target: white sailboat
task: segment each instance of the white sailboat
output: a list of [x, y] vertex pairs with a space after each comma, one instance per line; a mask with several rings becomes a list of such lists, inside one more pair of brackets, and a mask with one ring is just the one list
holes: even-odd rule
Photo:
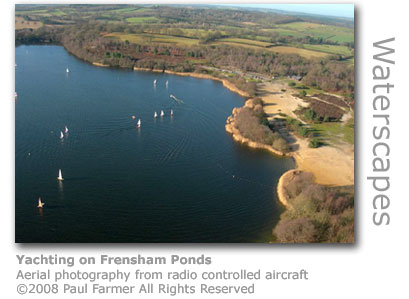
[[171, 109], [170, 114], [172, 117], [173, 115], [173, 109]]
[[67, 134], [69, 131], [66, 125], [65, 127], [65, 133]]
[[155, 79], [153, 82], [154, 86], [156, 87], [157, 80]]
[[168, 88], [168, 79], [166, 82], [166, 88]]
[[163, 117], [165, 115], [163, 110], [161, 110], [161, 112], [160, 116]]
[[38, 200], [38, 206], [36, 207], [41, 208], [46, 204], [41, 201], [41, 197], [39, 197]]
[[158, 118], [156, 117], [158, 116], [156, 110], [154, 113], [154, 118]]
[[140, 128], [141, 126], [141, 121], [142, 120], [138, 119], [137, 126], [137, 128]]
[[67, 66], [66, 71], [66, 73], [69, 73], [70, 72]]
[[63, 139], [64, 137], [64, 135], [62, 131], [60, 131], [60, 139]]
[[61, 181], [65, 180], [63, 179], [61, 169], [59, 169], [59, 176], [56, 178], [60, 181]]

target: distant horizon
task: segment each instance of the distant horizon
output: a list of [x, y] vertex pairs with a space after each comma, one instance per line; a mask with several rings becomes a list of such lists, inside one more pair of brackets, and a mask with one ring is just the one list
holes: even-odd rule
[[216, 4], [218, 5], [235, 7], [250, 8], [262, 8], [278, 10], [286, 11], [290, 12], [312, 14], [333, 17], [341, 17], [354, 19], [354, 4]]

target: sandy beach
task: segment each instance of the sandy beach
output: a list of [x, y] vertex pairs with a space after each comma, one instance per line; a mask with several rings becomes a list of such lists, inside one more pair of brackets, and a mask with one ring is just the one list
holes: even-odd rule
[[[327, 185], [341, 186], [354, 184], [354, 145], [343, 143], [338, 144], [336, 146], [322, 146], [318, 148], [309, 148], [307, 139], [292, 136], [296, 139], [295, 144], [299, 146], [296, 151], [291, 153], [295, 160], [297, 165], [297, 169], [313, 173], [317, 183]], [[260, 86], [261, 97], [264, 105], [263, 106], [265, 112], [268, 116], [271, 119], [280, 112], [302, 121], [298, 117], [294, 112], [298, 107], [308, 105], [302, 99], [292, 96], [293, 91], [289, 90], [281, 91], [289, 87], [279, 82], [277, 83], [265, 83]]]

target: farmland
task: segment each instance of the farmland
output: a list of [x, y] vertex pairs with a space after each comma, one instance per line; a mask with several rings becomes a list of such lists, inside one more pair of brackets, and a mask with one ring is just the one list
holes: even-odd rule
[[[270, 21], [265, 13], [256, 13], [245, 15], [242, 22], [233, 22], [219, 13], [210, 15], [204, 10], [198, 10], [199, 14], [185, 9], [154, 6], [116, 5], [105, 5], [103, 9], [98, 9], [98, 6], [82, 5], [71, 5], [47, 6], [41, 5], [31, 6], [17, 5], [16, 16], [24, 18], [24, 21], [16, 18], [16, 29], [37, 28], [44, 24], [48, 25], [59, 24], [73, 24], [73, 17], [79, 20], [87, 19], [98, 23], [115, 24], [122, 26], [127, 23], [131, 28], [122, 34], [109, 30], [107, 37], [137, 43], [148, 41], [152, 43], [182, 45], [188, 46], [197, 45], [209, 35], [217, 33], [219, 35], [210, 38], [211, 43], [242, 47], [246, 47], [253, 50], [264, 50], [275, 53], [283, 53], [296, 54], [306, 58], [324, 58], [330, 55], [338, 55], [349, 59], [352, 63], [353, 50], [350, 46], [354, 41], [354, 31], [349, 22], [344, 26], [336, 26], [330, 23], [326, 23], [319, 19], [315, 23], [308, 18], [304, 21], [298, 17], [275, 16], [277, 23]], [[168, 24], [158, 28], [157, 24]], [[129, 35], [135, 29], [137, 34]], [[139, 29], [134, 26], [144, 26]]]
[[185, 37], [167, 35], [155, 34], [144, 33], [140, 34], [131, 34], [115, 33], [111, 33], [104, 36], [107, 38], [114, 38], [119, 39], [122, 41], [128, 41], [131, 43], [143, 43], [166, 44], [170, 44], [184, 46], [198, 45], [199, 41], [198, 39], [187, 38]]
[[18, 29], [26, 29], [24, 28], [36, 29], [40, 28], [43, 24], [41, 22], [35, 21], [28, 21], [21, 17], [16, 17], [15, 20], [15, 28]]
[[177, 71], [206, 71], [211, 67], [257, 73], [270, 76], [287, 78], [293, 76], [303, 78], [302, 84], [309, 86], [307, 93], [319, 93], [323, 90], [337, 92], [347, 95], [353, 92], [354, 38], [353, 20], [325, 18], [317, 16], [297, 16], [267, 11], [257, 11], [187, 6], [141, 5], [16, 5], [16, 43], [60, 43], [73, 54], [89, 62], [129, 68], [136, 67], [167, 69]]

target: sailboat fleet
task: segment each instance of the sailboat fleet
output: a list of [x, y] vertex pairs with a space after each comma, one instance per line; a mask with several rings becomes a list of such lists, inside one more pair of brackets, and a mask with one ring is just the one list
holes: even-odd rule
[[[68, 134], [69, 130], [67, 126], [64, 126], [64, 130], [60, 132], [60, 140], [63, 140]], [[40, 210], [44, 207], [45, 203], [41, 201], [41, 197], [39, 197], [37, 206]], [[61, 169], [59, 169], [57, 180], [61, 182], [64, 180]], [[137, 128], [141, 128], [141, 119], [139, 118], [136, 125]], [[166, 116], [164, 110], [161, 110], [160, 115], [162, 117]], [[170, 111], [171, 118], [174, 114], [174, 112], [172, 108]], [[158, 116], [157, 112], [155, 111], [153, 116], [155, 117], [153, 118], [157, 118]], [[157, 80], [156, 79], [153, 81], [154, 87], [156, 87]], [[169, 96], [177, 101], [179, 100], [177, 98], [172, 95]], [[167, 89], [169, 83], [167, 79], [166, 83], [166, 87]], [[132, 115], [132, 119], [136, 119], [136, 115]], [[66, 73], [69, 73], [69, 70], [67, 66], [66, 71]], [[17, 93], [15, 93], [15, 97], [17, 97]]]

